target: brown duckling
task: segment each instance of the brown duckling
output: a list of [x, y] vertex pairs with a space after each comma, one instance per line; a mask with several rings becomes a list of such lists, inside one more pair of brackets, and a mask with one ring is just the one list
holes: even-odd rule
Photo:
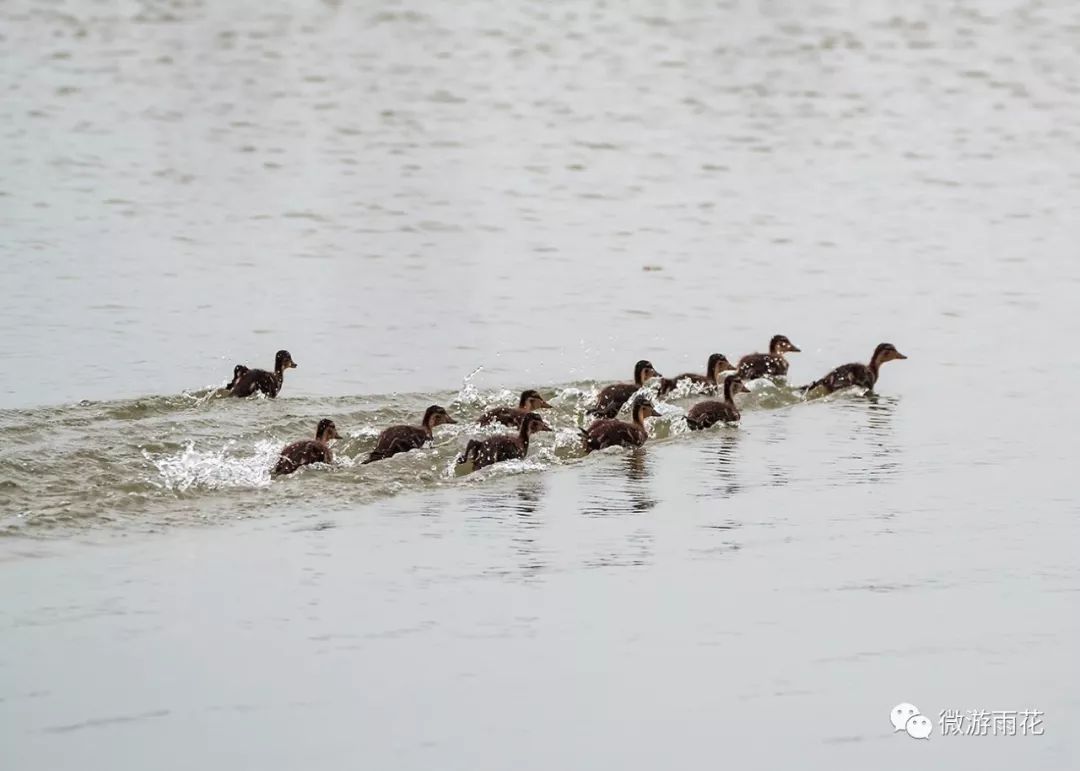
[[661, 376], [648, 360], [639, 360], [634, 367], [634, 383], [620, 383], [610, 385], [601, 390], [598, 396], [596, 405], [587, 411], [586, 415], [593, 415], [603, 418], [614, 418], [627, 400], [651, 378]]
[[680, 381], [688, 381], [704, 387], [704, 391], [715, 391], [720, 384], [719, 377], [721, 372], [737, 369], [723, 354], [713, 353], [708, 358], [705, 376], [695, 373], [684, 373], [672, 378], [662, 378], [659, 391], [659, 395], [664, 395], [676, 389]]
[[241, 378], [249, 372], [249, 368], [242, 364], [237, 364], [234, 368], [233, 376], [230, 382], [225, 386], [225, 390], [231, 390]]
[[503, 461], [515, 459], [524, 459], [527, 455], [530, 437], [532, 433], [553, 430], [536, 412], [527, 412], [522, 416], [518, 436], [506, 434], [493, 436], [483, 440], [469, 440], [465, 450], [456, 460], [459, 465], [467, 462], [471, 459], [475, 470]]
[[389, 427], [380, 433], [375, 447], [363, 463], [365, 464], [384, 459], [403, 452], [407, 452], [421, 447], [433, 437], [432, 430], [435, 426], [446, 424], [454, 424], [458, 422], [450, 416], [443, 407], [436, 405], [427, 407], [420, 426], [398, 425]]
[[298, 367], [287, 350], [279, 350], [275, 357], [274, 372], [257, 369], [248, 370], [235, 380], [230, 392], [235, 397], [246, 397], [258, 392], [262, 392], [271, 398], [275, 398], [281, 389], [283, 383], [284, 369]]
[[528, 389], [521, 393], [518, 407], [497, 407], [487, 411], [478, 420], [478, 425], [488, 425], [494, 421], [510, 427], [520, 427], [524, 418], [536, 409], [552, 407], [536, 390]]
[[323, 463], [330, 464], [333, 460], [333, 453], [329, 445], [330, 440], [339, 438], [334, 421], [327, 419], [323, 419], [318, 423], [314, 440], [303, 440], [292, 443], [283, 448], [278, 461], [272, 473], [276, 475], [290, 474], [302, 466], [315, 463]]
[[738, 375], [729, 375], [724, 382], [724, 401], [712, 400], [702, 401], [692, 406], [685, 418], [690, 430], [700, 430], [709, 428], [719, 422], [732, 423], [740, 421], [740, 413], [735, 404], [733, 396], [737, 393], [749, 393], [749, 390]]
[[859, 386], [867, 392], [872, 392], [878, 378], [881, 365], [889, 360], [902, 360], [908, 358], [889, 343], [881, 343], [876, 347], [868, 364], [856, 363], [845, 364], [834, 369], [822, 378], [801, 389], [807, 394], [816, 389], [822, 389], [825, 395], [852, 386]]
[[785, 335], [775, 335], [770, 341], [769, 354], [757, 353], [749, 354], [741, 358], [738, 365], [738, 374], [746, 381], [769, 376], [785, 376], [788, 371], [788, 363], [784, 357], [785, 352], [801, 352]]
[[586, 429], [581, 429], [586, 452], [617, 445], [625, 447], [635, 447], [643, 445], [648, 436], [645, 424], [645, 419], [657, 415], [653, 405], [646, 397], [640, 396], [632, 403], [632, 423], [615, 419], [597, 419]]

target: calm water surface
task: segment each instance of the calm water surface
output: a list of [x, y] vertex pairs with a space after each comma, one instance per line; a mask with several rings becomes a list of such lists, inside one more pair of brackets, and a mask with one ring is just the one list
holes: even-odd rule
[[[744, 768], [1068, 768], [1077, 765], [1078, 499], [1075, 488], [1080, 271], [1075, 214], [1080, 203], [1080, 8], [1064, 1], [963, 3], [393, 3], [7, 2], [0, 5], [0, 359], [0, 760], [4, 768], [651, 768], [728, 762]], [[574, 432], [598, 386], [627, 377], [642, 356], [666, 373], [703, 369], [707, 354], [759, 351], [777, 331], [792, 337], [791, 384], [807, 382], [889, 340], [911, 358], [885, 366], [875, 399], [841, 395], [805, 403], [788, 388], [755, 384], [738, 428], [688, 434], [678, 417], [696, 396], [663, 402], [647, 448], [579, 456]], [[478, 413], [537, 386], [556, 404], [529, 459], [463, 477], [452, 467]], [[433, 401], [459, 417], [428, 449], [370, 467], [357, 465], [383, 425], [415, 419]], [[936, 723], [942, 709], [1044, 710], [1043, 737], [942, 737]], [[342, 429], [337, 465], [271, 481], [267, 472], [281, 443], [306, 435], [327, 415]], [[220, 399], [215, 392], [237, 362], [267, 367], [282, 346], [298, 361], [277, 401]], [[888, 711], [908, 700], [936, 721], [929, 743], [893, 734]]]

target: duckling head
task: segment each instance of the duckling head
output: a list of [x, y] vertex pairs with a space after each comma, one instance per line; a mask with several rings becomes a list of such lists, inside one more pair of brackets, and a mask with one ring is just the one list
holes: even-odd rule
[[519, 404], [519, 408], [526, 409], [530, 411], [542, 408], [550, 408], [551, 406], [536, 390], [528, 389], [521, 393]]
[[791, 352], [800, 352], [800, 349], [791, 342], [787, 336], [783, 335], [775, 335], [770, 342], [770, 353], [775, 354], [781, 354]]
[[282, 371], [287, 368], [296, 368], [297, 364], [293, 360], [290, 353], [286, 350], [283, 349], [278, 351], [275, 356], [275, 371]]
[[651, 362], [647, 360], [639, 360], [635, 366], [635, 383], [642, 385], [650, 379], [656, 377], [660, 377], [660, 373], [658, 373]]
[[876, 348], [872, 357], [872, 361], [879, 365], [887, 361], [894, 360], [902, 360], [907, 358], [907, 356], [899, 352], [892, 343], [881, 343]]
[[423, 419], [423, 425], [429, 429], [439, 425], [448, 424], [456, 424], [457, 421], [450, 416], [444, 408], [438, 405], [431, 405], [426, 409]]
[[543, 419], [540, 415], [530, 412], [523, 420], [523, 427], [530, 435], [537, 432], [554, 431]]
[[716, 378], [721, 372], [738, 369], [722, 354], [718, 353], [714, 353], [709, 356], [707, 367], [707, 373]]
[[750, 393], [750, 389], [745, 384], [743, 380], [737, 375], [729, 375], [724, 382], [725, 396], [732, 397], [738, 393]]
[[318, 424], [316, 432], [316, 440], [327, 442], [331, 440], [341, 438], [337, 431], [335, 423], [329, 419], [322, 419]]
[[643, 423], [645, 419], [659, 415], [655, 410], [653, 403], [646, 396], [638, 396], [634, 401], [632, 405], [632, 413], [634, 421], [639, 423]]

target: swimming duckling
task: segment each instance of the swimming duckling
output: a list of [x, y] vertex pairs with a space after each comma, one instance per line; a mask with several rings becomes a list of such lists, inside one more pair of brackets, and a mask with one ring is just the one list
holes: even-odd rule
[[249, 368], [242, 364], [237, 364], [234, 368], [233, 376], [231, 380], [224, 388], [226, 390], [230, 390], [234, 387], [241, 377], [249, 372]]
[[327, 419], [322, 419], [318, 424], [314, 440], [303, 440], [292, 443], [283, 448], [278, 461], [272, 473], [276, 475], [290, 474], [302, 466], [315, 463], [323, 463], [330, 464], [333, 460], [333, 454], [329, 444], [331, 440], [339, 438], [334, 421]]
[[615, 419], [597, 419], [586, 429], [581, 429], [586, 452], [617, 445], [625, 447], [635, 447], [643, 445], [648, 436], [644, 420], [657, 414], [652, 403], [645, 396], [639, 396], [634, 401], [631, 408], [632, 423]]
[[478, 425], [487, 425], [496, 421], [504, 425], [514, 427], [520, 427], [524, 418], [534, 410], [542, 408], [550, 408], [551, 406], [536, 390], [528, 389], [521, 393], [518, 407], [497, 407], [487, 411], [478, 420]]
[[770, 342], [768, 354], [754, 353], [742, 357], [739, 361], [738, 374], [746, 381], [769, 376], [785, 376], [788, 371], [788, 363], [784, 357], [784, 353], [791, 352], [801, 352], [785, 335], [775, 335]]
[[436, 426], [444, 424], [454, 424], [458, 422], [450, 416], [443, 407], [436, 405], [427, 407], [420, 426], [398, 425], [389, 427], [380, 433], [375, 447], [370, 453], [364, 464], [387, 458], [397, 454], [419, 448], [433, 438], [432, 429]]
[[825, 395], [848, 387], [857, 386], [864, 388], [866, 392], [871, 392], [878, 378], [881, 365], [889, 360], [900, 360], [908, 358], [889, 343], [881, 343], [875, 349], [868, 365], [860, 363], [849, 363], [836, 368], [820, 379], [801, 389], [806, 394], [818, 388], [823, 389]]
[[690, 430], [700, 430], [709, 428], [719, 422], [732, 423], [740, 421], [740, 413], [734, 402], [734, 394], [750, 392], [738, 375], [729, 375], [724, 382], [724, 401], [712, 400], [702, 401], [692, 406], [685, 418]]
[[279, 350], [275, 357], [274, 372], [257, 369], [248, 370], [235, 380], [230, 392], [235, 397], [247, 397], [257, 392], [261, 392], [274, 399], [282, 388], [284, 369], [298, 367], [287, 350]]
[[648, 360], [639, 360], [634, 367], [634, 383], [620, 383], [610, 385], [601, 390], [598, 396], [596, 405], [587, 411], [586, 415], [594, 415], [604, 418], [614, 418], [627, 400], [651, 378], [661, 376]]
[[684, 373], [672, 378], [662, 378], [659, 391], [659, 395], [664, 395], [676, 389], [680, 381], [688, 381], [703, 386], [705, 391], [713, 392], [719, 385], [719, 375], [724, 371], [736, 369], [723, 354], [713, 353], [708, 358], [705, 376], [695, 373]]
[[522, 418], [518, 436], [506, 434], [493, 436], [483, 440], [469, 440], [465, 450], [457, 459], [458, 466], [472, 459], [474, 471], [504, 460], [523, 459], [527, 456], [530, 437], [532, 433], [553, 430], [536, 412], [526, 412]]

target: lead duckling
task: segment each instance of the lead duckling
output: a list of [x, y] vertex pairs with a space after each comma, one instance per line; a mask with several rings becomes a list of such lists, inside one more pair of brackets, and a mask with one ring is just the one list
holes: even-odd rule
[[241, 377], [249, 372], [249, 368], [242, 364], [237, 364], [234, 368], [233, 376], [229, 383], [223, 388], [226, 390], [232, 390]]
[[702, 401], [692, 406], [685, 418], [689, 428], [693, 430], [700, 430], [709, 428], [719, 422], [734, 423], [740, 420], [740, 413], [734, 401], [734, 394], [739, 393], [746, 393], [750, 392], [738, 375], [731, 375], [725, 378], [723, 390], [725, 395], [723, 401], [713, 400]]
[[537, 409], [552, 407], [536, 390], [528, 389], [521, 393], [518, 407], [496, 407], [485, 412], [478, 420], [479, 425], [488, 425], [493, 422], [498, 422], [507, 426], [520, 428], [525, 417]]
[[839, 366], [820, 379], [800, 389], [807, 395], [815, 389], [823, 389], [823, 394], [828, 394], [852, 386], [862, 387], [867, 392], [872, 392], [878, 378], [881, 365], [889, 360], [902, 360], [908, 357], [901, 353], [891, 343], [880, 343], [875, 349], [868, 364], [858, 363], [851, 363]]
[[659, 395], [664, 395], [676, 389], [680, 381], [689, 381], [703, 387], [704, 392], [713, 392], [720, 386], [719, 376], [721, 372], [737, 369], [723, 354], [713, 353], [708, 358], [705, 375], [687, 372], [672, 378], [662, 378], [659, 391]]
[[593, 415], [603, 418], [614, 418], [629, 398], [636, 392], [650, 379], [656, 377], [661, 377], [649, 360], [640, 360], [634, 365], [634, 383], [620, 383], [610, 385], [601, 390], [598, 396], [596, 405], [587, 411], [586, 415]]
[[442, 406], [435, 405], [427, 407], [420, 426], [398, 425], [389, 427], [381, 432], [374, 448], [361, 464], [366, 464], [419, 448], [433, 438], [433, 428], [439, 425], [457, 423]]
[[553, 430], [536, 412], [526, 412], [521, 421], [519, 431], [517, 436], [506, 434], [493, 436], [483, 440], [469, 440], [465, 450], [457, 459], [457, 464], [462, 465], [472, 459], [474, 471], [498, 462], [515, 459], [524, 459], [528, 452], [530, 436], [534, 433]]
[[785, 335], [775, 335], [770, 341], [769, 354], [759, 353], [748, 354], [740, 359], [738, 365], [738, 374], [746, 381], [769, 376], [785, 376], [788, 371], [788, 363], [784, 357], [784, 353], [801, 351]]
[[258, 369], [248, 370], [235, 379], [230, 391], [232, 396], [241, 397], [247, 397], [260, 391], [270, 398], [275, 398], [283, 385], [284, 369], [298, 367], [287, 350], [279, 350], [275, 356], [274, 372]]
[[646, 419], [657, 415], [653, 405], [645, 396], [638, 396], [631, 406], [632, 423], [615, 419], [597, 419], [586, 429], [581, 429], [586, 453], [612, 446], [635, 447], [641, 446], [647, 440], [648, 436], [645, 424]]
[[333, 453], [329, 445], [330, 440], [339, 438], [334, 422], [329, 419], [321, 419], [317, 426], [314, 440], [302, 440], [289, 444], [281, 450], [279, 459], [272, 473], [274, 475], [283, 475], [292, 473], [302, 466], [317, 463], [329, 464], [333, 462]]

